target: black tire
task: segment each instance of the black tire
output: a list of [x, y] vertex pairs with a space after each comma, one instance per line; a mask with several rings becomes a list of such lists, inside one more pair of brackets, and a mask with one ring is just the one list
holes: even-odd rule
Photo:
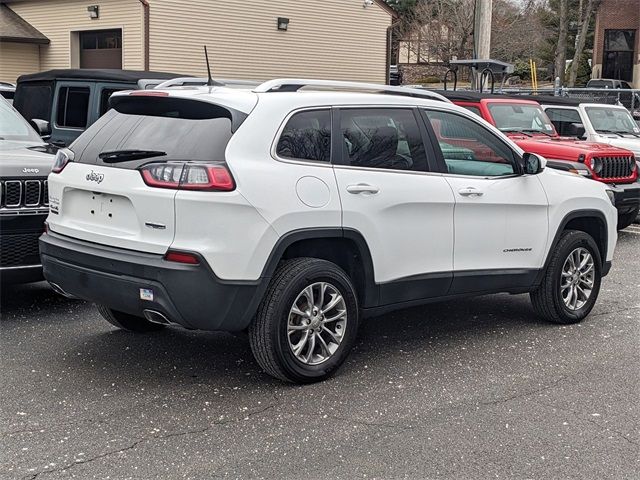
[[[537, 314], [548, 321], [560, 324], [570, 324], [580, 322], [589, 314], [596, 302], [601, 285], [602, 269], [602, 262], [600, 252], [593, 238], [585, 232], [573, 230], [563, 232], [553, 252], [540, 286], [530, 294], [533, 307]], [[586, 248], [591, 254], [594, 264], [594, 273], [593, 286], [590, 297], [580, 309], [572, 310], [566, 306], [562, 297], [560, 285], [563, 265], [571, 253], [578, 247]]]
[[[359, 320], [359, 313], [356, 293], [351, 281], [345, 272], [336, 265], [328, 261], [312, 258], [298, 258], [281, 262], [269, 285], [255, 317], [248, 331], [251, 349], [257, 362], [265, 372], [283, 381], [295, 383], [310, 383], [324, 380], [334, 373], [343, 362], [351, 350], [357, 335]], [[344, 329], [344, 335], [339, 345], [332, 355], [322, 363], [315, 365], [305, 364], [296, 357], [289, 345], [287, 330], [287, 326], [290, 309], [304, 288], [317, 282], [327, 282], [337, 289], [344, 300], [347, 314], [347, 322]]]
[[118, 328], [137, 333], [147, 333], [161, 330], [166, 326], [161, 324], [151, 322], [144, 318], [113, 310], [103, 305], [96, 305], [97, 309], [101, 316], [111, 324]]
[[635, 222], [638, 217], [640, 211], [640, 207], [639, 207], [625, 214], [619, 214], [618, 218], [617, 229], [621, 230], [626, 228]]

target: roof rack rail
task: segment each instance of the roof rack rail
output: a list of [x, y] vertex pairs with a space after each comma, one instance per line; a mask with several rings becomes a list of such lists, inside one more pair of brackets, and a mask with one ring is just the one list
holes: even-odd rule
[[255, 88], [254, 92], [258, 93], [277, 92], [294, 92], [306, 87], [318, 87], [315, 89], [338, 89], [352, 91], [368, 91], [374, 93], [430, 99], [450, 103], [450, 101], [440, 94], [424, 89], [368, 83], [343, 81], [301, 79], [293, 79], [285, 78], [266, 81]]
[[[208, 78], [204, 77], [180, 77], [172, 79], [163, 82], [154, 87], [156, 89], [163, 89], [172, 87], [189, 86], [207, 86], [208, 82]], [[225, 86], [238, 86], [253, 87], [260, 84], [260, 81], [256, 81], [236, 79], [224, 79], [217, 78], [213, 80], [224, 85]]]

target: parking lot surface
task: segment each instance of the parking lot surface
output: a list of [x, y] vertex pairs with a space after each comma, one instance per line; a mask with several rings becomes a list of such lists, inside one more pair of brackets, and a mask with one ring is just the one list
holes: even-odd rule
[[497, 295], [424, 306], [364, 321], [355, 350], [337, 376], [323, 383], [306, 386], [287, 386], [262, 373], [254, 362], [246, 338], [220, 333], [199, 333], [171, 327], [160, 333], [138, 335], [116, 330], [100, 318], [92, 305], [59, 297], [43, 283], [3, 289], [0, 329], [0, 478], [158, 479], [181, 478], [578, 478], [582, 479], [639, 478], [640, 458], [640, 226], [621, 232], [613, 270], [605, 280], [594, 313], [581, 325], [559, 326], [536, 319], [526, 296]]

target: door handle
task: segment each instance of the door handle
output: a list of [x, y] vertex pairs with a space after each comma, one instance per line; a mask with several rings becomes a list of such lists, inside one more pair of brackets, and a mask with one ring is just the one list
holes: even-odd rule
[[379, 191], [379, 187], [363, 183], [353, 184], [346, 187], [347, 192], [354, 194], [368, 193], [369, 194], [377, 194]]
[[467, 197], [478, 196], [478, 197], [483, 195], [483, 192], [476, 189], [477, 188], [471, 187], [466, 187], [468, 188], [463, 188], [458, 191], [459, 195]]

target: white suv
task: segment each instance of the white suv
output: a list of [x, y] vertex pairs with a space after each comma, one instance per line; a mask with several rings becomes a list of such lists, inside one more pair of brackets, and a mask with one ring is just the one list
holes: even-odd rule
[[570, 174], [544, 169], [545, 159], [524, 153], [504, 135], [472, 113], [433, 93], [399, 87], [286, 79], [269, 81], [251, 90], [220, 87], [172, 88], [114, 94], [112, 109], [58, 156], [48, 183], [51, 209], [41, 247], [45, 276], [58, 292], [96, 302], [100, 313], [113, 325], [136, 332], [152, 331], [172, 322], [190, 329], [238, 331], [247, 330], [254, 355], [264, 370], [283, 381], [310, 382], [326, 378], [342, 363], [353, 344], [361, 318], [436, 300], [499, 292], [530, 293], [535, 311], [552, 322], [571, 323], [584, 319], [594, 306], [603, 276], [609, 271], [616, 241], [617, 213], [605, 185]]

